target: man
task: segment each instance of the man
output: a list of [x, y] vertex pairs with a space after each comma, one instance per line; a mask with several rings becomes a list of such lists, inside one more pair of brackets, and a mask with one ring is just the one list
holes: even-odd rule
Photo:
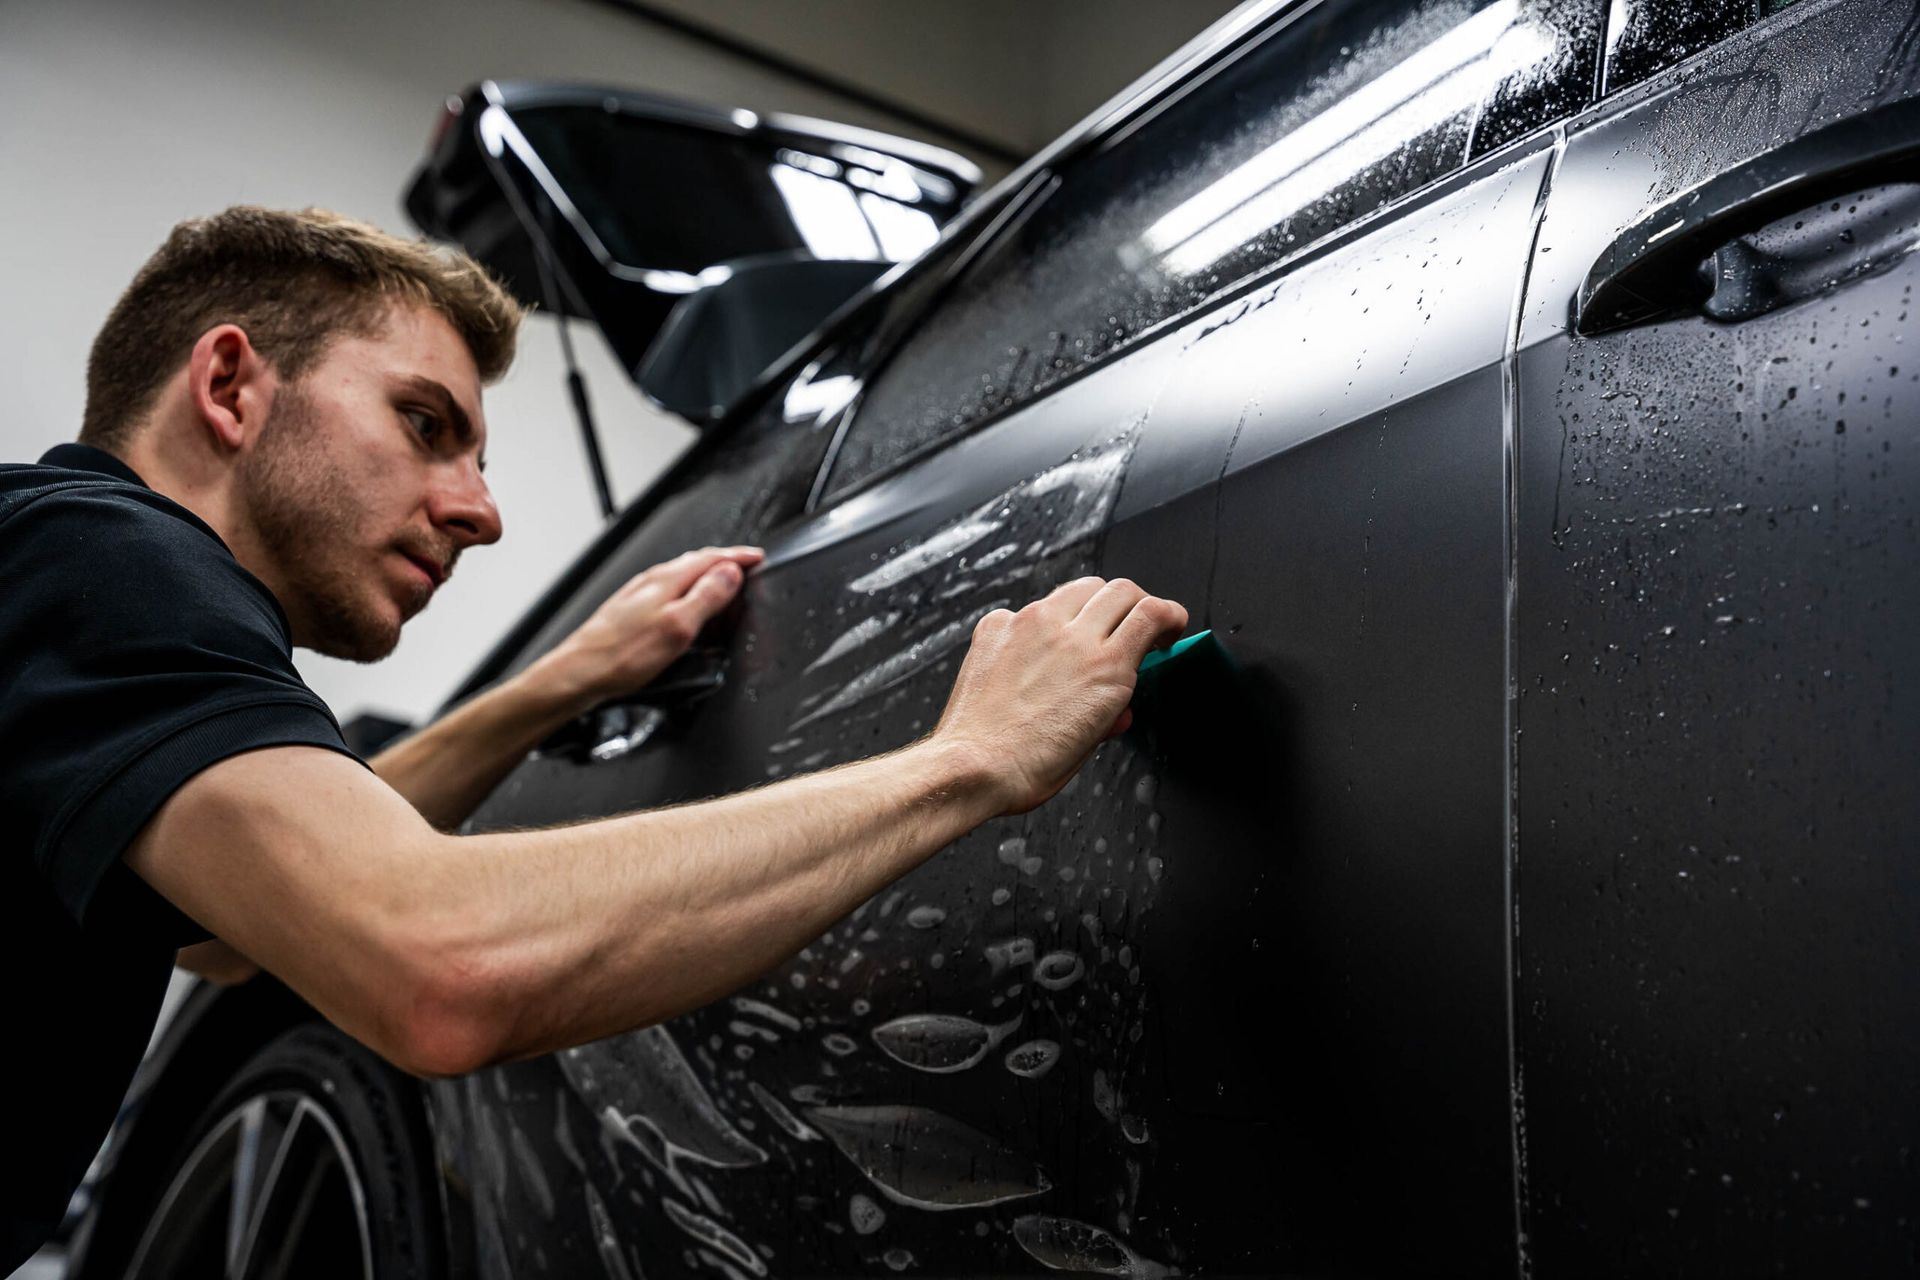
[[651, 680], [734, 595], [760, 553], [743, 547], [697, 551], [637, 576], [551, 654], [365, 766], [347, 751], [329, 711], [293, 671], [291, 645], [370, 662], [385, 655], [470, 546], [496, 541], [502, 527], [481, 473], [487, 435], [480, 390], [510, 363], [520, 312], [472, 261], [327, 214], [238, 209], [180, 225], [115, 306], [91, 353], [82, 443], [54, 448], [39, 465], [0, 468], [0, 808], [13, 822], [0, 908], [16, 1076], [0, 1193], [0, 1274], [44, 1240], [107, 1126], [150, 1032], [176, 947], [212, 936], [232, 967], [264, 966], [338, 1025], [407, 1071], [458, 1074], [664, 1020], [724, 995], [781, 962], [879, 889], [983, 821], [1035, 807], [1060, 789], [1103, 738], [1125, 727], [1137, 663], [1186, 624], [1185, 610], [1123, 581], [1079, 580], [1022, 609], [982, 619], [938, 727], [921, 742], [886, 756], [716, 801], [551, 830], [448, 836], [529, 748], [578, 712]]

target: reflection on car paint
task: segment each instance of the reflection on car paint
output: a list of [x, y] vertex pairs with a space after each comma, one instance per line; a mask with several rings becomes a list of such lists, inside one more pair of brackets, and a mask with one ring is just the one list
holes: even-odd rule
[[[666, 1027], [657, 1026], [563, 1051], [556, 1056], [569, 1083], [590, 1108], [602, 1114], [619, 1117], [621, 1131], [644, 1153], [668, 1166], [680, 1158], [726, 1169], [763, 1163], [768, 1155], [730, 1123], [700, 1082]], [[659, 1147], [634, 1135], [640, 1129], [658, 1136]]]
[[[810, 673], [830, 664], [881, 635], [899, 621], [902, 615], [896, 611], [863, 619], [841, 635], [807, 666], [806, 671]], [[797, 745], [800, 740], [795, 738], [792, 743]]]

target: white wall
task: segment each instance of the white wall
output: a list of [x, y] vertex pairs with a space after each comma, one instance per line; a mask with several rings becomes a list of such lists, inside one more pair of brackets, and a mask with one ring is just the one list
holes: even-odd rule
[[875, 3], [871, 0], [647, 0], [652, 5], [896, 101], [906, 101], [939, 120], [954, 122], [1023, 155], [1040, 150], [1235, 5], [1236, 0], [916, 0]]
[[[799, 111], [886, 129], [898, 124], [587, 0], [447, 0], [218, 3], [202, 0], [0, 0], [0, 384], [8, 389], [0, 426], [0, 460], [30, 460], [79, 429], [87, 346], [122, 287], [175, 221], [240, 202], [331, 207], [397, 231], [409, 231], [398, 198], [447, 94], [483, 77], [595, 79], [755, 109]], [[486, 399], [493, 440], [488, 474], [507, 522], [504, 541], [465, 557], [459, 577], [407, 631], [395, 656], [370, 668], [298, 653], [300, 670], [342, 717], [373, 708], [419, 719], [436, 706], [518, 614], [592, 536], [600, 523], [567, 399], [551, 320], [530, 324], [516, 368]], [[635, 495], [691, 438], [686, 428], [646, 407], [589, 327], [576, 329], [619, 499]]]

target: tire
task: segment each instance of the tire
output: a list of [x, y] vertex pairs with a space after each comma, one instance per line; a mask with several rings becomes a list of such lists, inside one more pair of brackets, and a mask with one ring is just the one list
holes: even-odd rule
[[441, 1280], [445, 1273], [445, 1247], [420, 1085], [329, 1025], [311, 1023], [286, 1032], [250, 1058], [194, 1125], [174, 1162], [133, 1254], [130, 1280], [358, 1280]]

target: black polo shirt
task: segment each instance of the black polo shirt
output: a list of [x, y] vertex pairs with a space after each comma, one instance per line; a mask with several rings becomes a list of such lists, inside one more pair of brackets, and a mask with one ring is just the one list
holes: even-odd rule
[[242, 567], [207, 523], [146, 486], [124, 462], [90, 447], [62, 444], [33, 465], [0, 465], [0, 866], [0, 983], [4, 983], [8, 1095], [0, 1115], [0, 1275], [8, 1274], [50, 1235], [110, 1125], [152, 1031], [177, 948], [208, 936], [124, 866], [122, 852], [164, 801], [197, 772], [231, 755], [271, 745], [307, 744], [348, 752], [331, 712], [294, 671], [288, 622], [275, 596]]

